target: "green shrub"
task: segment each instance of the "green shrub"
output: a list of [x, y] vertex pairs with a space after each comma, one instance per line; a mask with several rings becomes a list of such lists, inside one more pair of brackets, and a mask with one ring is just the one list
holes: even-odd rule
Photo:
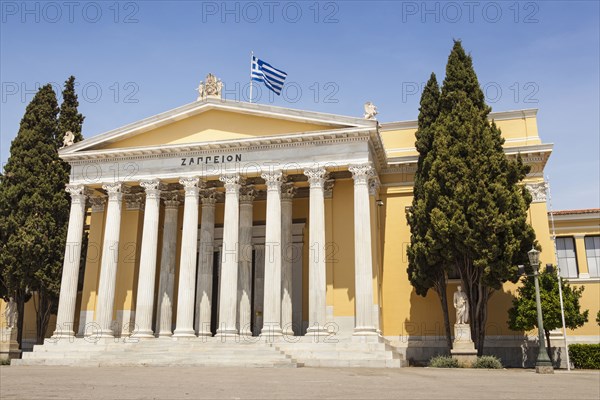
[[570, 359], [573, 364], [575, 368], [586, 369], [600, 369], [600, 344], [573, 344], [569, 346], [569, 353]]
[[493, 369], [502, 369], [503, 367], [500, 359], [494, 356], [480, 356], [482, 357], [478, 357], [476, 361], [472, 364], [472, 368]]
[[0, 365], [10, 365], [10, 359], [0, 359]]
[[455, 359], [449, 356], [440, 355], [434, 357], [430, 359], [429, 363], [429, 367], [438, 368], [460, 368], [458, 360]]

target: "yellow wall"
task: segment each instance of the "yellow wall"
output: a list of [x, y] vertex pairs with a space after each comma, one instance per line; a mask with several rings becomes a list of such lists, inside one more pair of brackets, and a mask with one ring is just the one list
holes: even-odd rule
[[[137, 289], [141, 241], [143, 222], [143, 205], [139, 208], [128, 210], [124, 203], [121, 218], [121, 227], [119, 241], [119, 250], [116, 281], [115, 292], [115, 300], [113, 310], [113, 319], [117, 319], [117, 311], [135, 311], [135, 297]], [[127, 329], [131, 330], [132, 326], [123, 326], [122, 329]], [[122, 322], [127, 325], [129, 320]]]
[[[502, 136], [506, 139], [505, 147], [509, 147], [542, 144], [541, 140], [538, 135], [537, 122], [537, 117], [533, 117], [496, 120], [496, 124], [502, 132]], [[407, 122], [405, 127], [389, 129], [384, 123], [381, 134], [388, 157], [394, 157], [416, 155], [418, 154], [415, 148], [415, 142], [416, 122], [413, 124]]]

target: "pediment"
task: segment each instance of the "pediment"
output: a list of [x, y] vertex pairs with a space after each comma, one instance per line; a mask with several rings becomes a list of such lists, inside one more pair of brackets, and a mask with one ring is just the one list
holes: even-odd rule
[[73, 155], [80, 152], [134, 148], [145, 148], [161, 146], [217, 142], [279, 136], [277, 135], [304, 134], [350, 128], [375, 127], [376, 122], [357, 118], [268, 106], [259, 104], [242, 103], [216, 99], [208, 99], [187, 105], [84, 140], [60, 151], [60, 155]]

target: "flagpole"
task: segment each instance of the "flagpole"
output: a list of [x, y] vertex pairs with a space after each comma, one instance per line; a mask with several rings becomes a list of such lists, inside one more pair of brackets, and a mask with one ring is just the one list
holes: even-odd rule
[[252, 75], [252, 67], [253, 55], [253, 51], [251, 51], [251, 57], [250, 62], [251, 60], [250, 77], [250, 87], [249, 102], [252, 103], [253, 92]]

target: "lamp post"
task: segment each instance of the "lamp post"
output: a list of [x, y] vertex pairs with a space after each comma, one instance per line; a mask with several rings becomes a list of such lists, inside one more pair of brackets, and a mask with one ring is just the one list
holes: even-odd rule
[[538, 324], [539, 344], [539, 349], [536, 364], [536, 373], [545, 374], [550, 374], [554, 373], [552, 363], [547, 353], [545, 342], [545, 334], [543, 326], [543, 321], [539, 285], [538, 279], [539, 273], [539, 251], [532, 247], [532, 248], [528, 253], [528, 257], [533, 270], [536, 298]]

